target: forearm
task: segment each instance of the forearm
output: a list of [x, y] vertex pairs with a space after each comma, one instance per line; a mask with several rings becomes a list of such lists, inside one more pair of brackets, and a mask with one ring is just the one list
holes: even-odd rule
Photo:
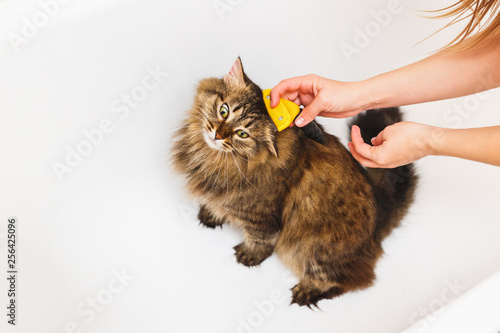
[[432, 138], [429, 142], [429, 154], [434, 155], [451, 156], [491, 164], [496, 166], [500, 166], [500, 125], [491, 127], [464, 129], [449, 129], [441, 128], [434, 132]]
[[407, 105], [452, 98], [473, 94], [500, 86], [500, 40], [492, 40], [480, 47], [457, 53], [442, 51], [423, 60], [390, 72], [382, 74], [359, 83], [368, 98], [366, 102], [367, 108], [376, 108]]

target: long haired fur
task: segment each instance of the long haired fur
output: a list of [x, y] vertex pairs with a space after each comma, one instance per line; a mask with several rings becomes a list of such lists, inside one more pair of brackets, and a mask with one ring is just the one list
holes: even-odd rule
[[[182, 127], [176, 132], [172, 161], [176, 170], [187, 176], [187, 191], [202, 204], [198, 217], [203, 225], [213, 228], [229, 223], [242, 229], [246, 240], [234, 248], [237, 261], [247, 266], [258, 265], [275, 251], [301, 280], [293, 289], [292, 303], [309, 306], [316, 305], [319, 300], [331, 298], [353, 290], [365, 288], [373, 284], [375, 263], [382, 253], [381, 241], [400, 221], [411, 203], [417, 179], [410, 164], [405, 173], [395, 170], [364, 170], [337, 139], [321, 129], [324, 143], [319, 143], [297, 126], [278, 132], [267, 113], [260, 88], [247, 77], [238, 58], [228, 74], [222, 79], [213, 78], [202, 80], [198, 87], [194, 103]], [[388, 110], [393, 117], [386, 118], [381, 111], [369, 111], [357, 120], [363, 131], [372, 123], [378, 125], [372, 129], [374, 134], [400, 118], [399, 110]], [[386, 175], [395, 172], [398, 179]]]

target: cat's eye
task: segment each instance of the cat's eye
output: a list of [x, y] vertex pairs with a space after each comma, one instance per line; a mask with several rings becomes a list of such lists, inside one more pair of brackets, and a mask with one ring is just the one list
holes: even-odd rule
[[227, 118], [229, 114], [229, 109], [227, 105], [227, 104], [223, 103], [220, 109], [220, 113], [223, 118]]
[[237, 136], [240, 136], [242, 138], [247, 138], [249, 136], [246, 132], [242, 130], [239, 130], [235, 132], [239, 135]]

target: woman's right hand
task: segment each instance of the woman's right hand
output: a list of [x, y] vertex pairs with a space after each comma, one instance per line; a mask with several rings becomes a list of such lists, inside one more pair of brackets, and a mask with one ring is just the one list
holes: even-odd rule
[[361, 95], [362, 90], [361, 88], [362, 82], [343, 82], [327, 79], [316, 75], [310, 74], [311, 75], [301, 76], [283, 80], [271, 90], [271, 106], [276, 108], [280, 98], [286, 99], [292, 101], [297, 104], [306, 106], [299, 116], [295, 121], [295, 124], [300, 127], [304, 126], [312, 121], [317, 116], [340, 118], [351, 117], [369, 108], [367, 102], [363, 102]]

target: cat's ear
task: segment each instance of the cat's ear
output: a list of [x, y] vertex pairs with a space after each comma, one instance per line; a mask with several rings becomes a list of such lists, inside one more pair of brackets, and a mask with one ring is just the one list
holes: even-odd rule
[[238, 57], [232, 66], [230, 71], [229, 72], [224, 78], [225, 83], [229, 85], [245, 85], [245, 77], [240, 57]]
[[267, 147], [271, 153], [273, 155], [278, 158], [279, 158], [279, 156], [277, 146], [275, 140], [275, 139], [267, 141], [266, 140]]

